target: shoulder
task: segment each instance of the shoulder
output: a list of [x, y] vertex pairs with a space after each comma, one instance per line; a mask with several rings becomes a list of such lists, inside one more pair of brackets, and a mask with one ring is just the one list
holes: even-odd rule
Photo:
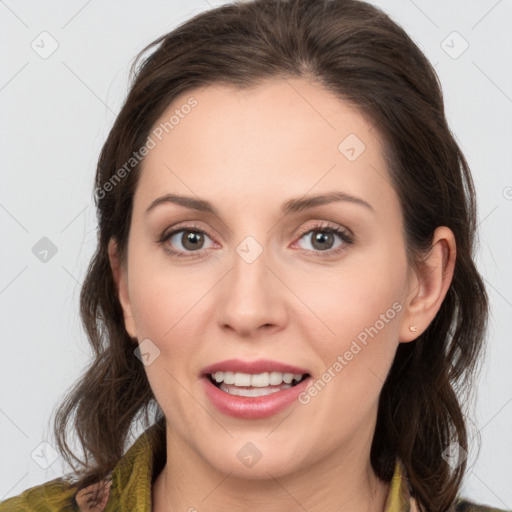
[[459, 498], [456, 502], [455, 507], [455, 512], [512, 512], [512, 511], [500, 508], [491, 507], [487, 505], [479, 504], [469, 501], [463, 498]]
[[30, 488], [18, 495], [7, 499], [0, 503], [0, 512], [38, 512], [40, 511], [55, 512], [63, 510], [70, 511], [79, 510], [74, 499], [77, 489], [69, 482], [61, 477]]

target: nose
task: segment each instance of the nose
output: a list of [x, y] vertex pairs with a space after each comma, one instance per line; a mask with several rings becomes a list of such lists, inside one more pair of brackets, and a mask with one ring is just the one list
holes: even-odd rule
[[218, 295], [217, 318], [218, 325], [224, 330], [231, 330], [240, 337], [249, 338], [256, 338], [262, 334], [267, 336], [272, 332], [276, 332], [284, 328], [287, 319], [286, 296], [285, 292], [286, 288], [278, 277], [275, 269], [269, 268], [265, 250], [253, 261], [247, 260], [235, 252], [232, 267], [221, 283], [220, 294]]

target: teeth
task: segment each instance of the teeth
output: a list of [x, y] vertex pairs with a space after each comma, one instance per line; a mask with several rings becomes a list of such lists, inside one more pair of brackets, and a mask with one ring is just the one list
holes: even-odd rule
[[[251, 374], [239, 372], [226, 372], [218, 371], [210, 375], [217, 383], [232, 384], [241, 387], [247, 387], [262, 388], [270, 386], [277, 386], [283, 384], [291, 384], [293, 379], [294, 381], [299, 382], [303, 379], [303, 374], [298, 374], [275, 372], [266, 372], [258, 374]], [[252, 396], [260, 396], [258, 395], [249, 395]]]
[[291, 384], [284, 384], [278, 388], [267, 387], [263, 388], [256, 388], [258, 387], [250, 388], [242, 388], [238, 389], [235, 387], [228, 387], [221, 383], [220, 388], [221, 390], [229, 394], [240, 396], [249, 397], [255, 397], [268, 395], [291, 387]]
[[283, 380], [283, 375], [279, 372], [271, 372], [269, 376], [269, 383], [272, 385], [279, 385]]

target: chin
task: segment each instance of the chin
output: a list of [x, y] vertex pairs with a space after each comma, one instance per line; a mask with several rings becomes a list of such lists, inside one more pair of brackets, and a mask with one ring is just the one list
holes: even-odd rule
[[304, 447], [300, 440], [291, 444], [288, 437], [288, 443], [284, 443], [280, 440], [267, 438], [269, 430], [263, 435], [254, 436], [244, 435], [231, 440], [227, 443], [218, 443], [213, 453], [209, 448], [203, 456], [211, 466], [221, 473], [230, 474], [230, 477], [248, 480], [267, 480], [272, 477], [279, 478], [300, 470], [305, 461], [303, 455]]

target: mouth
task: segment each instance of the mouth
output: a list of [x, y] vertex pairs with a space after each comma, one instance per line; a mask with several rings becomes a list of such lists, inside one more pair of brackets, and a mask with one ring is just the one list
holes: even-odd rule
[[311, 383], [311, 374], [308, 369], [273, 360], [263, 359], [249, 361], [240, 359], [231, 359], [212, 364], [202, 370], [200, 375], [207, 400], [221, 413], [238, 418], [251, 420], [267, 418], [276, 414], [291, 406], [298, 401], [298, 397]]
[[267, 396], [296, 386], [304, 380], [310, 377], [309, 373], [284, 373], [275, 371], [259, 373], [255, 374], [229, 371], [215, 371], [217, 372], [207, 374], [206, 376], [212, 384], [220, 390], [228, 394], [244, 397], [256, 397]]

